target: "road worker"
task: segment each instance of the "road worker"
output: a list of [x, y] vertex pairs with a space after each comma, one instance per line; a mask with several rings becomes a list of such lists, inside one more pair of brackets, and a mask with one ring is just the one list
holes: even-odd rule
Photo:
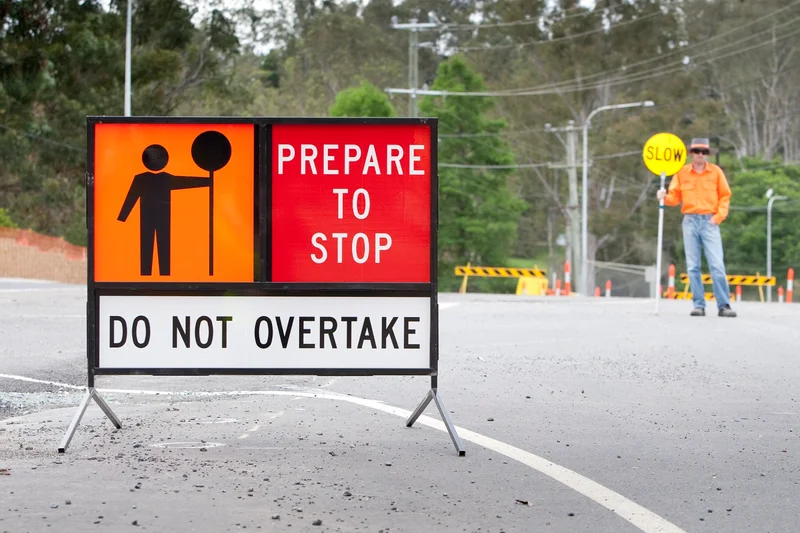
[[689, 277], [693, 303], [692, 316], [705, 316], [705, 291], [701, 276], [701, 248], [704, 252], [712, 279], [713, 291], [718, 307], [718, 317], [737, 317], [736, 312], [730, 308], [730, 293], [725, 266], [720, 224], [727, 218], [731, 196], [731, 191], [725, 175], [720, 167], [706, 160], [711, 151], [708, 138], [694, 138], [690, 145], [691, 162], [674, 175], [667, 190], [660, 188], [656, 195], [659, 200], [663, 199], [666, 206], [675, 206], [682, 204], [681, 211], [683, 215], [682, 225], [687, 271]]

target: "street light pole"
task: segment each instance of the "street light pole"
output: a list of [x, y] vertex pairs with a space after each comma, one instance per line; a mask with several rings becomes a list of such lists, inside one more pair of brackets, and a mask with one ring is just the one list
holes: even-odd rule
[[[772, 277], [772, 249], [771, 212], [773, 203], [777, 200], [787, 200], [787, 196], [774, 196], [772, 187], [766, 193], [766, 198], [768, 198], [767, 215], [767, 277]], [[769, 284], [767, 287], [767, 301], [772, 302], [772, 288]]]
[[583, 125], [582, 200], [581, 208], [582, 212], [581, 221], [582, 225], [581, 232], [582, 247], [581, 254], [582, 258], [581, 265], [582, 279], [579, 280], [580, 284], [579, 292], [585, 295], [589, 295], [588, 284], [588, 130], [593, 116], [601, 111], [635, 107], [651, 107], [656, 104], [652, 101], [646, 101], [621, 104], [607, 105], [596, 108], [588, 115]]
[[132, 39], [131, 34], [132, 4], [133, 0], [127, 0], [126, 33], [125, 69], [124, 107], [124, 116], [131, 116], [131, 45]]

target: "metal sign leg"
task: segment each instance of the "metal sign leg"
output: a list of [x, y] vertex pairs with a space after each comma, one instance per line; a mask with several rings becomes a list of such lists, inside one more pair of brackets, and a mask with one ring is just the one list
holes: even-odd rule
[[432, 399], [437, 407], [459, 456], [465, 456], [465, 449], [463, 443], [457, 433], [453, 423], [437, 389], [431, 388], [421, 402], [408, 418], [406, 424], [407, 427], [411, 427], [418, 418], [424, 411]]
[[103, 412], [111, 421], [117, 429], [121, 429], [121, 423], [118, 418], [105, 401], [99, 394], [94, 387], [89, 387], [80, 404], [78, 410], [75, 414], [58, 448], [58, 453], [64, 453], [72, 438], [91, 400], [94, 399]]
[[117, 429], [121, 429], [121, 423], [119, 419], [111, 409], [104, 399], [100, 396], [96, 389], [92, 389], [94, 399], [98, 405], [105, 414], [114, 425]]
[[421, 402], [413, 412], [407, 420], [406, 426], [410, 428], [422, 413], [433, 398], [433, 389], [428, 391], [428, 392]]

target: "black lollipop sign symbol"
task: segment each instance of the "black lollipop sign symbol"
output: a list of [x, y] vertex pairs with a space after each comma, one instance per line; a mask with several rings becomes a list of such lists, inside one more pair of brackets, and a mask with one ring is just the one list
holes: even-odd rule
[[209, 275], [213, 276], [214, 268], [213, 252], [214, 248], [214, 220], [213, 216], [214, 194], [214, 172], [218, 171], [226, 166], [230, 159], [232, 152], [230, 141], [221, 133], [213, 130], [201, 133], [194, 139], [191, 149], [192, 159], [197, 166], [209, 173]]

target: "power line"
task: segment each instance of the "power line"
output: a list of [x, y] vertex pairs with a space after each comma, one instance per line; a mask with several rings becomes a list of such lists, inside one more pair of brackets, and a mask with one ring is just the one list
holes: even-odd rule
[[[550, 168], [558, 166], [563, 166], [563, 162], [542, 162], [544, 163], [520, 164], [498, 165], [463, 164], [449, 163], [439, 163], [438, 167], [449, 168], [474, 169], [493, 170], [516, 169]], [[627, 157], [635, 155], [641, 155], [641, 150], [635, 150], [603, 155], [594, 157], [597, 160], [604, 160], [616, 158]], [[581, 166], [577, 164], [575, 166]]]
[[83, 152], [85, 149], [76, 146], [52, 140], [42, 136], [25, 132], [11, 127], [5, 124], [0, 124], [0, 129], [15, 133], [32, 139], [71, 150]]
[[[588, 85], [555, 89], [543, 89], [513, 92], [503, 91], [470, 91], [456, 92], [440, 90], [415, 90], [416, 95], [445, 96], [479, 96], [483, 97], [538, 96], [579, 92], [601, 88], [605, 88], [653, 79], [669, 74], [673, 74], [683, 70], [683, 66], [660, 72], [655, 69], [651, 72], [645, 72], [616, 80], [606, 80]], [[750, 51], [760, 47], [780, 41], [800, 33], [799, 29], [775, 39], [770, 39], [748, 47], [702, 61], [696, 62], [695, 65], [701, 65]], [[391, 93], [407, 93], [411, 91], [404, 89], [388, 88], [384, 90]], [[793, 24], [800, 19], [796, 19], [787, 24]]]
[[[457, 51], [467, 51], [491, 49], [523, 48], [525, 47], [567, 41], [576, 39], [599, 33], [608, 31], [609, 29], [603, 27], [575, 34], [555, 38], [532, 41], [527, 41], [523, 43], [494, 45], [488, 43], [484, 46], [475, 46], [453, 47], [451, 49]], [[611, 26], [610, 30], [646, 20], [657, 15], [663, 15], [663, 13], [657, 11], [640, 17], [620, 22]]]
[[[440, 133], [439, 138], [472, 138], [501, 137], [507, 135], [515, 135], [535, 134], [541, 137], [541, 130], [538, 128], [525, 128], [514, 130], [505, 130], [497, 132], [461, 133], [444, 134]], [[713, 91], [720, 93], [732, 90], [764, 80], [764, 75], [758, 75], [725, 87], [715, 87]], [[685, 97], [666, 100], [659, 99], [658, 106], [663, 108], [690, 101], [698, 100], [696, 95], [692, 95]], [[795, 116], [800, 112], [800, 108], [796, 108], [786, 113], [765, 118], [753, 124], [758, 125], [763, 124], [791, 116]], [[778, 74], [782, 74], [800, 69], [800, 62], [782, 69]], [[596, 123], [604, 119], [593, 119], [592, 123]], [[708, 99], [714, 101], [713, 97]], [[441, 124], [447, 124], [445, 121]]]
[[[767, 207], [765, 204], [764, 206], [756, 205], [746, 206], [730, 205], [728, 209], [733, 211], [752, 212], [756, 212], [767, 211]], [[784, 209], [785, 207], [790, 206], [800, 205], [800, 201], [796, 200], [792, 200], [776, 204], [773, 208], [774, 211], [779, 209], [783, 211], [793, 212], [798, 211], [795, 209]]]
[[555, 163], [549, 162], [545, 163], [525, 164], [495, 165], [466, 164], [448, 163], [438, 163], [438, 167], [447, 168], [473, 169], [492, 170], [515, 169], [522, 169], [545, 168], [552, 166]]
[[[584, 78], [529, 87], [491, 91], [477, 91], [455, 92], [424, 90], [417, 90], [415, 94], [426, 95], [479, 96], [524, 96], [558, 94], [569, 92], [576, 92], [649, 79], [684, 70], [685, 66], [682, 60], [640, 72], [589, 84], [584, 82], [618, 72], [619, 68], [589, 75]], [[695, 65], [701, 65], [749, 51], [792, 36], [798, 32], [790, 32], [777, 39], [770, 38], [755, 45], [717, 56], [707, 57], [714, 52], [734, 46], [738, 46], [747, 41], [781, 27], [795, 24], [800, 18], [795, 18], [777, 26], [752, 34], [748, 37], [697, 54], [695, 58], [706, 57], [706, 59], [694, 62]], [[792, 4], [748, 23], [700, 42], [686, 49], [677, 49], [663, 55], [657, 56], [623, 67], [625, 70], [654, 61], [662, 61], [667, 57], [681, 52], [685, 54], [690, 50], [712, 41], [722, 36], [745, 28], [779, 12], [799, 4], [800, 0], [796, 0]], [[386, 88], [387, 92], [403, 93], [408, 91], [402, 89]]]
[[[514, 27], [537, 24], [547, 20], [554, 20], [559, 22], [575, 18], [588, 16], [597, 14], [599, 9], [588, 9], [578, 13], [566, 14], [557, 18], [553, 15], [560, 15], [560, 13], [551, 12], [542, 14], [535, 18], [529, 18], [503, 22], [487, 22], [457, 24], [459, 23], [450, 24], [444, 23], [435, 28], [448, 31], [455, 30], [477, 30], [485, 28], [495, 28]], [[603, 14], [613, 14], [623, 4], [600, 9]]]
[[[674, 67], [682, 70], [686, 65], [682, 59], [635, 73], [627, 74], [621, 76], [613, 77], [620, 69], [627, 70], [654, 61], [660, 61], [682, 51], [685, 58], [690, 50], [714, 39], [712, 38], [686, 49], [677, 49], [660, 56], [654, 56], [647, 60], [617, 68], [590, 74], [582, 78], [528, 87], [517, 88], [497, 92], [517, 93], [524, 91], [540, 89], [567, 89], [571, 87], [580, 87], [588, 81], [593, 80], [595, 81], [606, 76], [611, 75], [610, 81], [619, 81], [656, 73], [667, 68], [673, 68], [672, 72], [676, 71]], [[739, 46], [746, 42], [762, 35], [770, 33], [779, 28], [792, 25], [800, 19], [800, 16], [786, 22], [751, 34], [746, 38], [701, 51], [693, 57], [695, 64], [704, 64], [719, 59], [727, 57], [732, 54], [710, 57], [714, 53], [733, 46]], [[696, 60], [706, 57], [705, 61], [700, 62]], [[768, 43], [770, 39], [761, 43]]]
[[[774, 17], [780, 13], [793, 7], [800, 4], [800, 0], [795, 0], [793, 3], [766, 14], [760, 17], [698, 42], [685, 48], [677, 48], [662, 55], [657, 55], [625, 66], [588, 75], [580, 80], [567, 80], [560, 82], [525, 88], [515, 89], [516, 90], [521, 90], [575, 84], [579, 82], [614, 74], [621, 68], [626, 70], [656, 61], [662, 61], [666, 58], [679, 53], [687, 53], [722, 37], [731, 34], [749, 27], [770, 17]], [[734, 41], [733, 43], [707, 51], [700, 52], [701, 55], [725, 48], [733, 44], [740, 44], [742, 41]], [[763, 30], [759, 33], [762, 33], [770, 30]]]

